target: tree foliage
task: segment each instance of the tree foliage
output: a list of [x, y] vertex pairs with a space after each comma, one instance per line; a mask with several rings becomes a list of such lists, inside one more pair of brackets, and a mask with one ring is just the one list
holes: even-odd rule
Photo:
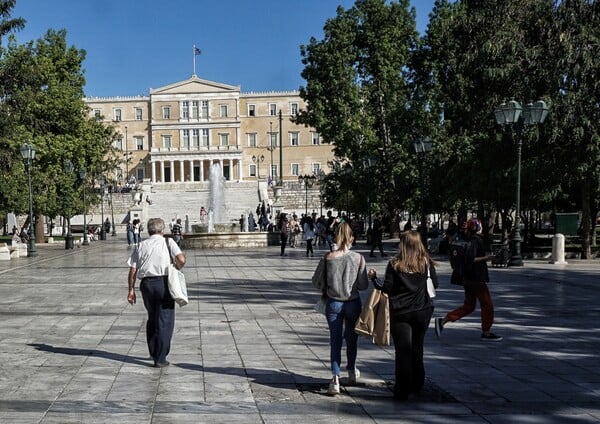
[[[26, 212], [28, 207], [26, 170], [19, 151], [22, 144], [28, 142], [36, 147], [36, 155], [32, 169], [33, 202], [35, 215], [58, 216], [83, 212], [81, 189], [90, 190], [94, 183], [93, 176], [111, 166], [105, 159], [111, 150], [111, 142], [114, 138], [114, 129], [106, 126], [91, 117], [83, 98], [84, 79], [82, 65], [85, 58], [85, 51], [67, 45], [65, 30], [48, 30], [45, 36], [35, 42], [20, 45], [14, 36], [10, 37], [7, 47], [3, 49], [0, 61], [0, 98], [4, 99], [0, 107], [0, 126], [3, 131], [3, 142], [0, 149], [1, 166], [10, 172], [3, 173], [0, 188], [0, 197], [3, 211]], [[69, 159], [78, 169], [87, 168], [89, 178], [82, 182], [65, 172], [63, 163]], [[41, 231], [39, 227], [35, 232], [39, 239]], [[89, 196], [90, 201], [94, 202], [96, 198]]]

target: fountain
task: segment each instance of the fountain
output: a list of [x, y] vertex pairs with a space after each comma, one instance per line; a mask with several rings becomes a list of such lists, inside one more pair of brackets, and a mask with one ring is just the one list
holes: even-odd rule
[[226, 191], [225, 179], [222, 172], [221, 165], [217, 163], [212, 165], [209, 171], [209, 198], [208, 223], [192, 224], [192, 232], [184, 234], [185, 248], [192, 249], [246, 247], [256, 247], [279, 244], [279, 237], [278, 233], [256, 232], [248, 232], [247, 213], [245, 213], [244, 225], [247, 231], [242, 232], [237, 222], [227, 222], [225, 209]]

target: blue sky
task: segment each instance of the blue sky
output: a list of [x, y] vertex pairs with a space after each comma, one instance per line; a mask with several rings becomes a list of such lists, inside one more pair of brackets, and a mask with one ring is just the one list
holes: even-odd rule
[[[300, 74], [302, 68], [299, 45], [308, 44], [311, 37], [322, 38], [322, 29], [326, 19], [335, 17], [338, 4], [347, 9], [354, 4], [354, 0], [161, 0], [18, 0], [12, 16], [26, 19], [26, 29], [17, 33], [19, 44], [42, 37], [48, 29], [67, 29], [67, 44], [86, 50], [87, 54], [84, 64], [86, 81], [85, 94], [89, 96], [120, 96], [147, 95], [149, 90], [189, 78], [193, 72], [193, 44], [203, 51], [197, 58], [196, 74], [203, 79], [241, 86], [242, 92], [296, 90], [305, 83]], [[416, 8], [418, 31], [424, 33], [434, 0], [410, 0]]]

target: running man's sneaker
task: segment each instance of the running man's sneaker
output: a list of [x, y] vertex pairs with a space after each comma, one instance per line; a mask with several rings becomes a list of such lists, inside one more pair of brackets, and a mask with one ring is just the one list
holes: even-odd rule
[[481, 335], [481, 340], [484, 341], [500, 341], [503, 339], [502, 337], [490, 332], [488, 335], [487, 335], [483, 333]]
[[437, 318], [435, 318], [435, 331], [437, 338], [440, 338], [443, 330], [443, 318], [439, 317]]
[[331, 381], [329, 385], [328, 391], [327, 393], [332, 396], [336, 395], [340, 393], [339, 376], [334, 376]]
[[357, 379], [361, 378], [360, 377], [360, 373], [359, 369], [355, 367], [355, 369], [353, 370], [348, 370], [348, 385], [356, 385]]

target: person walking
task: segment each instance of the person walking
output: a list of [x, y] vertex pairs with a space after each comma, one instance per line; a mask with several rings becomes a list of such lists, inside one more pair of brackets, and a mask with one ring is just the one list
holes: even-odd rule
[[327, 295], [326, 316], [330, 334], [330, 356], [332, 377], [328, 389], [328, 395], [340, 394], [341, 355], [343, 340], [346, 340], [346, 348], [348, 379], [348, 385], [355, 384], [361, 373], [356, 366], [358, 336], [354, 330], [354, 326], [361, 312], [361, 300], [358, 291], [367, 289], [369, 285], [364, 257], [360, 254], [350, 250], [353, 242], [353, 236], [351, 228], [347, 223], [341, 223], [338, 227], [336, 233], [336, 243], [339, 249], [327, 253], [319, 262], [315, 275], [325, 275], [324, 281], [312, 280], [316, 288]]
[[132, 253], [127, 263], [129, 267], [128, 282], [129, 289], [127, 299], [130, 304], [134, 305], [137, 299], [135, 288], [136, 279], [141, 279], [140, 288], [148, 316], [146, 326], [146, 336], [149, 353], [154, 361], [154, 367], [161, 368], [169, 365], [167, 359], [170, 349], [175, 319], [174, 301], [169, 292], [167, 270], [172, 258], [176, 268], [181, 269], [185, 264], [186, 258], [176, 243], [170, 239], [164, 237], [165, 224], [161, 218], [151, 218], [146, 225], [150, 237], [142, 242]]
[[280, 219], [280, 234], [281, 252], [280, 256], [287, 256], [287, 254], [285, 254], [285, 250], [288, 240], [289, 228], [289, 224], [288, 219], [286, 214], [282, 213]]
[[437, 337], [441, 337], [441, 333], [448, 322], [455, 322], [474, 311], [478, 300], [481, 308], [481, 341], [501, 341], [502, 337], [490, 332], [494, 321], [494, 308], [490, 292], [487, 284], [489, 277], [487, 261], [493, 259], [494, 255], [486, 255], [483, 239], [479, 234], [482, 228], [480, 221], [472, 217], [466, 224], [461, 237], [468, 242], [464, 260], [463, 275], [459, 276], [453, 275], [451, 281], [461, 281], [464, 289], [464, 300], [463, 305], [441, 317], [435, 318], [435, 329]]
[[386, 257], [387, 256], [384, 251], [382, 239], [383, 239], [383, 233], [384, 227], [382, 221], [380, 217], [376, 217], [374, 220], [371, 235], [372, 238], [371, 243], [370, 257], [375, 257], [376, 255], [374, 253], [375, 248], [378, 248], [382, 257]]
[[425, 372], [423, 360], [424, 350], [424, 340], [434, 309], [432, 300], [428, 294], [427, 283], [428, 277], [432, 280], [434, 287], [438, 288], [438, 280], [433, 262], [423, 244], [419, 233], [415, 231], [408, 231], [400, 233], [399, 252], [389, 262], [386, 269], [384, 280], [378, 279], [375, 269], [370, 269], [368, 275], [373, 282], [375, 288], [381, 290], [389, 295], [390, 317], [390, 329], [394, 344], [395, 352], [395, 375], [394, 398], [403, 401], [408, 399], [409, 394], [417, 393], [422, 389], [425, 379]]
[[126, 231], [128, 246], [130, 246], [134, 242], [134, 238], [133, 225], [131, 221], [129, 221], [127, 222]]
[[314, 255], [313, 246], [312, 244], [315, 237], [315, 229], [312, 217], [307, 216], [304, 221], [303, 227], [303, 231], [306, 243], [306, 257], [310, 256], [313, 257]]
[[174, 241], [180, 246], [181, 246], [182, 236], [182, 223], [180, 218], [178, 218], [171, 228], [171, 234], [173, 238]]

